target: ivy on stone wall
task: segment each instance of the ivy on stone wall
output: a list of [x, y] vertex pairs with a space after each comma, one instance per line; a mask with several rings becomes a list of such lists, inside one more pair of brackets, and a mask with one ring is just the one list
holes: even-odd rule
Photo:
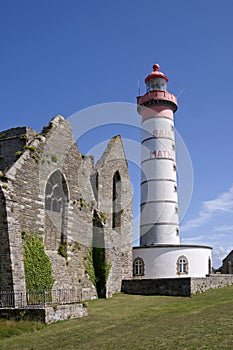
[[84, 265], [87, 274], [88, 274], [91, 281], [96, 288], [96, 279], [94, 267], [93, 262], [93, 251], [94, 250], [90, 249], [86, 258], [86, 262], [85, 260]]
[[51, 290], [53, 286], [54, 280], [52, 273], [52, 265], [50, 260], [48, 256], [46, 255], [42, 239], [38, 234], [28, 234], [24, 232], [22, 236], [24, 241], [24, 263], [26, 286], [27, 290]]
[[58, 254], [67, 259], [67, 242], [62, 242], [64, 243], [61, 243], [58, 249]]
[[84, 266], [88, 275], [91, 281], [96, 288], [98, 296], [99, 297], [106, 297], [106, 283], [108, 279], [111, 267], [111, 263], [108, 262], [105, 256], [105, 248], [100, 248], [92, 247], [88, 252], [87, 260], [84, 262]]
[[108, 262], [105, 256], [105, 248], [95, 247], [93, 247], [93, 263], [96, 279], [96, 286], [98, 297], [102, 297], [100, 298], [106, 297], [106, 285], [111, 267], [111, 263]]

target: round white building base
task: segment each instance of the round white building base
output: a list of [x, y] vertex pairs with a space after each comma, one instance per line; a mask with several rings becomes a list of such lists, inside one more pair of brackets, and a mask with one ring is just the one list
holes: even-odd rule
[[133, 268], [134, 278], [145, 279], [169, 278], [186, 277], [204, 277], [211, 273], [211, 252], [212, 248], [208, 246], [194, 245], [184, 245], [181, 244], [177, 245], [161, 245], [142, 247], [133, 247]]

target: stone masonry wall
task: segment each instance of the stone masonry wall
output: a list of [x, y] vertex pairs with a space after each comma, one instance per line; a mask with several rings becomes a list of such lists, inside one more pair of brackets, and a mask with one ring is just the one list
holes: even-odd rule
[[8, 231], [7, 217], [6, 208], [6, 202], [3, 190], [0, 190], [0, 245], [0, 281], [2, 290], [12, 290], [13, 284], [12, 272], [9, 266], [11, 266], [10, 251], [10, 245]]
[[192, 294], [201, 293], [206, 291], [210, 289], [216, 289], [228, 286], [233, 285], [233, 275], [223, 275], [218, 274], [214, 275], [210, 275], [209, 277], [203, 278], [192, 278], [191, 281], [191, 292]]
[[180, 278], [162, 279], [158, 279], [124, 280], [122, 283], [122, 291], [128, 294], [151, 295], [183, 296], [190, 296], [194, 294], [201, 293], [206, 291], [212, 289], [222, 288], [233, 284], [233, 275], [211, 275], [205, 278]]
[[[98, 174], [98, 204], [97, 209], [106, 215], [106, 221], [103, 225], [104, 233], [104, 241], [107, 261], [111, 263], [111, 268], [106, 288], [106, 296], [109, 297], [114, 293], [119, 292], [121, 288], [122, 279], [131, 278], [132, 276], [132, 195], [131, 186], [128, 173], [128, 167], [125, 158], [121, 139], [118, 135], [110, 141], [103, 155], [97, 163], [95, 169]], [[113, 228], [113, 178], [117, 171], [120, 176], [121, 189], [120, 190], [120, 204], [121, 226]]]
[[0, 134], [0, 170], [3, 171], [13, 165], [17, 159], [16, 152], [21, 151], [25, 145], [26, 145], [28, 140], [32, 140], [32, 139], [35, 135], [34, 131], [26, 127], [17, 127], [19, 128], [14, 128], [4, 131], [3, 130]]
[[147, 295], [154, 295], [177, 296], [191, 296], [191, 291], [190, 278], [171, 278], [169, 279], [144, 279], [138, 280], [140, 279], [124, 280], [122, 283], [122, 292], [125, 292], [126, 294]]
[[25, 309], [21, 308], [13, 309], [14, 308], [9, 309], [5, 308], [0, 310], [0, 318], [3, 318], [13, 320], [24, 320], [45, 323], [52, 323], [58, 321], [77, 318], [83, 317], [88, 315], [87, 308], [82, 304], [68, 304], [66, 305], [57, 305], [41, 308], [31, 308]]
[[18, 214], [19, 208], [18, 204], [15, 200], [12, 190], [12, 184], [8, 181], [6, 183], [4, 179], [4, 183], [0, 183], [2, 190], [2, 199], [1, 204], [2, 206], [0, 210], [2, 216], [2, 220], [0, 226], [0, 235], [2, 259], [2, 269], [1, 273], [0, 286], [2, 290], [14, 290], [15, 294], [15, 298], [14, 302], [16, 307], [22, 300], [18, 300], [19, 296], [18, 292], [24, 290], [25, 290], [25, 283], [24, 268], [22, 256], [22, 247], [21, 240], [22, 242], [20, 227], [20, 223], [18, 219]]

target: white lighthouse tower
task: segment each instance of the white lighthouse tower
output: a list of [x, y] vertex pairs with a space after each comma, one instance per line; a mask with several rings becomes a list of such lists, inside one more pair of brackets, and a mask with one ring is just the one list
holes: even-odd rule
[[142, 118], [142, 149], [141, 168], [142, 172], [141, 181], [141, 205], [140, 246], [133, 249], [133, 256], [134, 260], [133, 267], [134, 278], [147, 279], [193, 277], [204, 277], [211, 272], [211, 247], [200, 245], [183, 245], [180, 241], [177, 188], [176, 153], [174, 130], [174, 114], [177, 109], [177, 100], [175, 96], [167, 91], [168, 77], [159, 70], [160, 68], [158, 64], [154, 64], [152, 72], [145, 78], [146, 90], [145, 94], [137, 97], [138, 111]]
[[175, 141], [174, 134], [174, 118], [173, 114], [177, 109], [177, 102], [176, 97], [167, 91], [167, 86], [168, 80], [167, 76], [160, 72], [158, 63], [153, 65], [153, 72], [148, 75], [145, 80], [146, 86], [146, 95], [138, 97], [137, 101], [142, 119], [142, 154], [141, 167], [142, 171], [141, 194], [141, 217], [140, 240], [141, 245], [162, 244], [180, 244], [179, 231], [178, 206], [177, 194], [176, 171]]

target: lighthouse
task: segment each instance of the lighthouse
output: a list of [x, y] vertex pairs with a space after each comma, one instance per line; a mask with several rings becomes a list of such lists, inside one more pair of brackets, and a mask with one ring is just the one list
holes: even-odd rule
[[177, 109], [177, 100], [175, 96], [167, 91], [168, 77], [160, 71], [160, 66], [154, 63], [152, 72], [145, 78], [146, 92], [143, 96], [139, 96], [137, 99], [138, 110], [142, 118], [142, 149], [141, 168], [142, 172], [141, 183], [141, 215], [140, 242], [141, 246], [155, 244], [180, 244], [179, 230], [178, 207], [177, 190], [175, 144], [174, 125], [174, 114]]
[[141, 198], [140, 229], [140, 246], [133, 248], [133, 275], [135, 279], [151, 279], [191, 277], [204, 277], [211, 273], [211, 247], [202, 245], [192, 244], [182, 244], [180, 238], [177, 181], [176, 150], [174, 126], [174, 114], [178, 108], [176, 96], [169, 92], [167, 88], [168, 82], [168, 77], [160, 71], [160, 66], [154, 63], [153, 70], [145, 79], [145, 94], [137, 97], [137, 108], [142, 120], [141, 128], [142, 130], [141, 153]]

